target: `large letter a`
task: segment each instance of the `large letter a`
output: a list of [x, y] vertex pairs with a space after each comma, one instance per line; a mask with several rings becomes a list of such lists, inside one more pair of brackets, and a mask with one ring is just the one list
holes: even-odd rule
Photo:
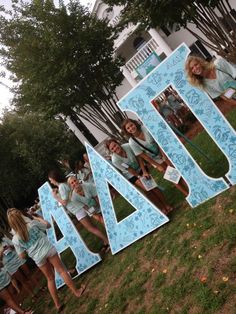
[[[170, 220], [158, 209], [127, 180], [108, 162], [101, 156], [90, 146], [87, 144], [86, 146], [93, 173], [94, 178], [103, 215], [112, 253], [115, 254], [162, 225]], [[120, 222], [117, 221], [116, 215], [113, 206], [108, 185], [108, 182], [129, 202], [135, 207], [136, 211], [131, 214]]]

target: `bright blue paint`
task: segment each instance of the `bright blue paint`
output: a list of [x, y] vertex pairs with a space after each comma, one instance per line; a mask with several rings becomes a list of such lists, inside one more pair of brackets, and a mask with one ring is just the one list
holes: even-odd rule
[[222, 178], [216, 179], [210, 177], [205, 174], [191, 156], [165, 121], [152, 105], [151, 100], [161, 93], [171, 84], [187, 104], [190, 109], [204, 126], [206, 130], [228, 159], [230, 165], [230, 169], [227, 175], [228, 179], [234, 184], [236, 183], [236, 134], [234, 130], [208, 96], [208, 95], [200, 90], [193, 87], [188, 83], [185, 76], [184, 67], [185, 61], [189, 53], [188, 47], [184, 44], [177, 49], [165, 60], [125, 96], [118, 103], [122, 110], [127, 110], [132, 111], [137, 114], [147, 128], [165, 153], [182, 175], [189, 187], [190, 191], [187, 200], [192, 207], [196, 206], [215, 196], [228, 188], [228, 186]]
[[[167, 217], [148, 200], [108, 162], [91, 147], [86, 145], [87, 150], [98, 194], [102, 212], [111, 248], [113, 254], [117, 253], [131, 244], [169, 221]], [[131, 214], [120, 222], [117, 221], [116, 215], [113, 206], [107, 181], [111, 184], [126, 200], [132, 204], [136, 211]]]

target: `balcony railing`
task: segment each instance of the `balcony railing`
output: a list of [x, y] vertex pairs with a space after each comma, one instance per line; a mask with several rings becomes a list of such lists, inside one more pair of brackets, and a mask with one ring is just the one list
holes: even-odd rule
[[158, 56], [159, 55], [163, 52], [162, 51], [156, 42], [152, 37], [133, 57], [125, 64], [126, 69], [132, 74], [133, 74], [134, 77], [137, 76], [135, 70], [138, 66], [142, 64], [153, 52], [156, 52]]

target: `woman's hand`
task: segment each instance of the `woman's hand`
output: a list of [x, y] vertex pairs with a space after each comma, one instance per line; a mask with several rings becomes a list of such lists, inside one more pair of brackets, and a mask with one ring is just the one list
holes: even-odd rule
[[84, 205], [83, 208], [85, 211], [89, 209], [90, 208], [86, 205]]
[[236, 106], [236, 100], [231, 98], [228, 98], [222, 95], [222, 96], [219, 97], [224, 101], [225, 101], [226, 104], [232, 105]]
[[150, 175], [146, 170], [144, 171], [143, 172], [142, 177], [144, 177], [148, 179], [150, 176]]
[[53, 197], [56, 198], [57, 198], [58, 194], [58, 193], [57, 189], [53, 189], [52, 192]]
[[27, 256], [26, 252], [23, 252], [19, 254], [19, 257], [22, 259], [26, 259], [27, 257]]
[[153, 163], [152, 166], [160, 172], [164, 172], [164, 171], [163, 167], [159, 164], [157, 163]]
[[46, 225], [47, 229], [51, 228], [51, 224], [46, 220], [42, 218], [44, 217], [39, 216], [37, 217], [33, 217], [35, 221], [36, 220]]

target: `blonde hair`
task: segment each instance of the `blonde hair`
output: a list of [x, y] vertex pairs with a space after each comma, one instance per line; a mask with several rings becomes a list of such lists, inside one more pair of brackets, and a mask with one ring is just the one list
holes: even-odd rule
[[188, 56], [188, 57], [185, 63], [185, 69], [187, 76], [187, 78], [190, 84], [196, 87], [204, 89], [204, 81], [203, 83], [204, 78], [200, 75], [195, 75], [197, 74], [192, 73], [192, 69], [190, 68], [190, 64], [192, 61], [196, 61], [201, 64], [201, 66], [205, 69], [213, 69], [215, 66], [213, 62], [211, 60], [210, 62], [200, 57], [196, 56]]
[[29, 234], [26, 223], [22, 215], [21, 211], [15, 208], [11, 208], [7, 210], [7, 214], [8, 220], [10, 226], [16, 233], [20, 238], [22, 240], [26, 243], [29, 239]]
[[76, 176], [77, 175], [69, 175], [67, 178], [67, 183], [70, 187], [70, 183], [71, 179], [76, 178], [74, 179], [78, 180]]

